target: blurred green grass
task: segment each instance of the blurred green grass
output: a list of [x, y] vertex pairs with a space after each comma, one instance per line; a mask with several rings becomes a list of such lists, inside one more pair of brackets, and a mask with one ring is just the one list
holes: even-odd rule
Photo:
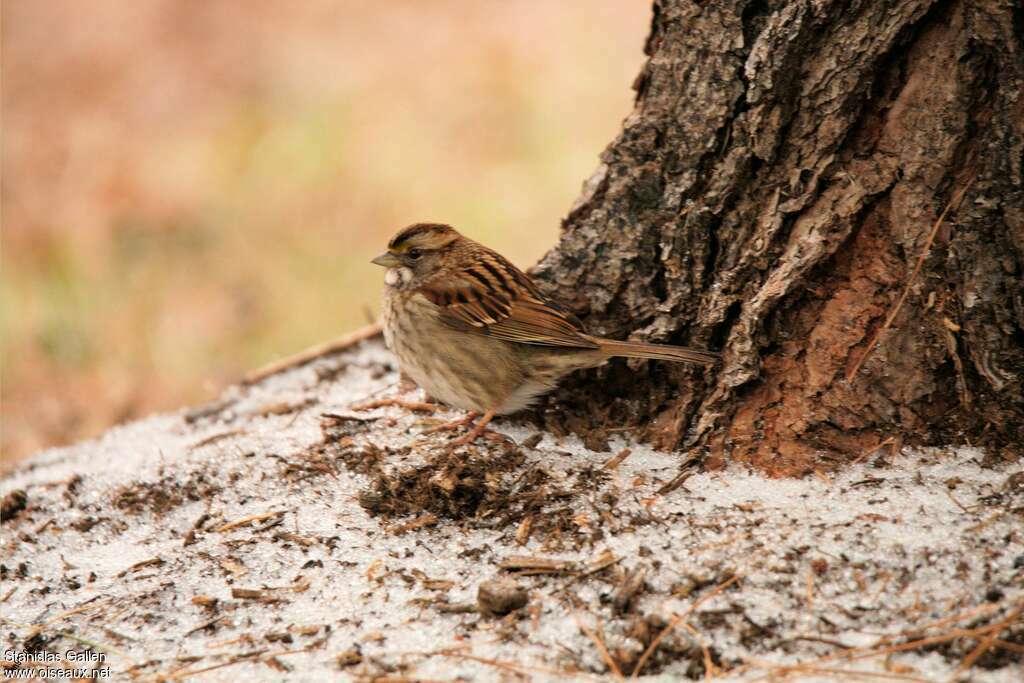
[[89, 436], [117, 421], [207, 398], [246, 370], [361, 326], [379, 311], [381, 273], [368, 263], [395, 230], [419, 219], [449, 222], [527, 267], [556, 241], [558, 224], [632, 105], [629, 84], [640, 66], [648, 13], [647, 4], [629, 1], [342, 3], [314, 0], [291, 3], [183, 3], [50, 0], [2, 4], [2, 249], [0, 253], [0, 399], [3, 403], [2, 466], [39, 448]]

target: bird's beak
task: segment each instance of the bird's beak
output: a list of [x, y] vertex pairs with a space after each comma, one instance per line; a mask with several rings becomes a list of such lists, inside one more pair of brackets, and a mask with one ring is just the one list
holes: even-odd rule
[[397, 267], [397, 266], [401, 265], [401, 261], [390, 252], [386, 252], [375, 258], [370, 262], [372, 263], [387, 268]]

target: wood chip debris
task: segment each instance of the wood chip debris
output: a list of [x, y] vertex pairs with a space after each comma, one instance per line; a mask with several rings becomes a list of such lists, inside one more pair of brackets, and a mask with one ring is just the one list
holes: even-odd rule
[[234, 521], [228, 522], [215, 529], [216, 532], [221, 533], [240, 527], [249, 525], [255, 522], [276, 518], [284, 515], [286, 511], [275, 511], [271, 512], [251, 515]]
[[630, 456], [632, 452], [630, 448], [624, 448], [619, 453], [605, 461], [602, 466], [602, 469], [607, 470], [614, 470], [624, 461]]
[[499, 563], [499, 567], [504, 570], [517, 572], [522, 575], [557, 574], [574, 574], [579, 572], [577, 564], [572, 561], [549, 558], [530, 556], [515, 555], [507, 558]]
[[616, 612], [620, 613], [624, 613], [628, 610], [634, 599], [644, 588], [647, 570], [644, 565], [639, 565], [628, 572], [627, 572], [613, 593], [612, 598], [612, 604]]
[[291, 542], [295, 543], [304, 547], [308, 547], [318, 543], [317, 539], [307, 537], [291, 532], [283, 531], [275, 534], [274, 536], [275, 540]]
[[164, 564], [164, 560], [159, 557], [155, 557], [142, 561], [138, 562], [123, 570], [117, 574], [118, 578], [123, 577], [130, 573], [135, 572], [143, 568], [154, 566], [160, 566]]
[[389, 531], [394, 534], [399, 535], [407, 533], [414, 530], [430, 526], [435, 526], [438, 522], [437, 516], [432, 513], [426, 513], [409, 521], [390, 527]]

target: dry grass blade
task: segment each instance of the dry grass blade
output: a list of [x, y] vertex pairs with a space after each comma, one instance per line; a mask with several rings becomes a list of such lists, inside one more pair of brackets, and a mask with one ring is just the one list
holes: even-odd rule
[[606, 665], [616, 680], [620, 681], [624, 680], [622, 672], [614, 660], [611, 656], [603, 639], [599, 634], [588, 627], [581, 620], [578, 615], [574, 614], [574, 618], [577, 625], [584, 634], [593, 641]]
[[669, 623], [652, 641], [640, 657], [631, 675], [630, 680], [636, 680], [646, 663], [663, 639], [669, 635], [672, 630], [692, 613], [701, 605], [719, 594], [741, 578], [740, 574], [736, 574], [717, 586], [692, 604], [687, 610], [673, 618]]
[[819, 667], [808, 667], [804, 669], [800, 669], [799, 673], [808, 674], [825, 674], [838, 677], [840, 676], [851, 677], [857, 679], [873, 679], [890, 680], [911, 681], [923, 683], [929, 683], [929, 679], [918, 676], [889, 672], [861, 671]]
[[703, 661], [705, 668], [705, 680], [710, 681], [714, 679], [714, 666], [710, 651], [705, 642], [696, 629], [687, 623], [683, 623], [682, 626], [694, 639], [701, 649]]
[[449, 683], [449, 681], [442, 679], [428, 679], [419, 677], [395, 676], [381, 675], [374, 673], [354, 673], [353, 676], [358, 680], [367, 681], [370, 683]]
[[109, 644], [102, 642], [81, 637], [74, 633], [67, 631], [61, 631], [59, 635], [86, 646], [95, 651], [97, 651], [115, 654], [130, 663], [137, 661], [127, 653]]
[[875, 446], [864, 451], [853, 460], [852, 460], [850, 464], [857, 464], [888, 445], [895, 443], [897, 437], [889, 437]]
[[879, 339], [889, 328], [902, 307], [929, 253], [939, 229], [944, 222], [948, 213], [954, 206], [958, 207], [973, 181], [972, 177], [950, 200], [934, 224], [923, 247], [912, 272], [904, 286], [900, 296], [881, 326], [872, 337], [855, 364], [846, 372], [846, 381], [850, 381], [856, 376], [864, 362], [873, 351]]
[[996, 604], [987, 603], [974, 608], [969, 609], [910, 629], [906, 629], [897, 635], [889, 638], [908, 637], [912, 635], [918, 635], [932, 629], [963, 621], [973, 617], [978, 617], [990, 614], [999, 610], [1000, 606]]
[[599, 572], [621, 561], [623, 557], [614, 556], [610, 551], [606, 551], [601, 555], [588, 564], [587, 569], [579, 574], [581, 579]]
[[[48, 618], [39, 625], [36, 628], [26, 639], [31, 637], [42, 630], [44, 626], [52, 624], [67, 617], [95, 609], [109, 607], [110, 603], [108, 599], [101, 599], [103, 600], [88, 601], [84, 604], [66, 610]], [[15, 624], [21, 627], [26, 627], [27, 625], [16, 622], [3, 618], [3, 622]]]
[[663, 496], [674, 491], [682, 486], [697, 470], [697, 465], [701, 461], [701, 457], [695, 454], [691, 454], [680, 464], [678, 472], [675, 477], [657, 490], [657, 495]]
[[235, 659], [197, 669], [177, 671], [171, 674], [157, 677], [158, 681], [166, 681], [181, 680], [189, 677], [238, 664], [244, 661], [248, 661], [248, 659]]
[[1003, 640], [998, 638], [993, 642], [996, 646], [1018, 654], [1024, 654], [1024, 645]]
[[[984, 649], [980, 645], [965, 660], [978, 653], [967, 665], [971, 664], [990, 647], [996, 644], [999, 634], [1018, 619], [1024, 608], [1024, 603], [1014, 608], [1008, 616], [999, 622], [972, 629], [954, 629], [939, 635], [921, 638], [898, 644], [887, 644], [871, 647], [854, 648], [797, 664], [777, 666], [768, 665], [769, 671], [761, 678], [771, 678], [793, 673], [815, 672], [820, 664], [838, 660], [847, 662], [908, 651], [939, 644], [962, 638], [974, 638], [993, 635], [991, 642], [987, 642], [987, 638], [983, 639]], [[935, 623], [939, 624], [953, 620], [961, 620], [980, 611], [976, 609]]]
[[558, 680], [567, 680], [580, 677], [593, 678], [595, 677], [582, 672], [573, 672], [537, 666], [500, 661], [466, 653], [444, 650], [424, 654], [428, 656], [441, 656], [469, 660], [497, 668], [524, 675], [531, 672], [558, 676]]
[[199, 449], [205, 446], [211, 445], [216, 442], [236, 436], [240, 436], [245, 434], [245, 430], [239, 429], [234, 429], [215, 434], [202, 439], [195, 443], [191, 444], [188, 448], [190, 451]]
[[995, 624], [990, 633], [984, 638], [979, 643], [959, 664], [950, 680], [955, 680], [959, 673], [969, 668], [984, 654], [995, 645], [1001, 633], [1019, 620], [1021, 614], [1024, 609], [1024, 603], [1020, 603], [1006, 618]]
[[263, 661], [286, 655], [308, 652], [312, 647], [305, 647], [273, 652], [257, 651], [236, 656], [230, 660], [198, 669], [184, 670], [156, 676], [157, 680], [164, 681], [181, 680], [193, 676], [242, 663], [257, 661]]

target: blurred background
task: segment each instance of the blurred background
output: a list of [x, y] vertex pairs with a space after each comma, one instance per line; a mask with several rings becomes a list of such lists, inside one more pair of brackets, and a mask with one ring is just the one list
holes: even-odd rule
[[362, 326], [378, 315], [383, 273], [369, 263], [399, 226], [426, 219], [451, 223], [525, 267], [536, 261], [556, 241], [558, 225], [632, 106], [630, 84], [642, 65], [649, 6], [637, 0], [483, 1], [202, 0], [3, 0], [2, 11], [2, 249], [0, 255], [1, 470], [35, 450], [91, 436], [120, 421], [209, 398], [251, 368]]

